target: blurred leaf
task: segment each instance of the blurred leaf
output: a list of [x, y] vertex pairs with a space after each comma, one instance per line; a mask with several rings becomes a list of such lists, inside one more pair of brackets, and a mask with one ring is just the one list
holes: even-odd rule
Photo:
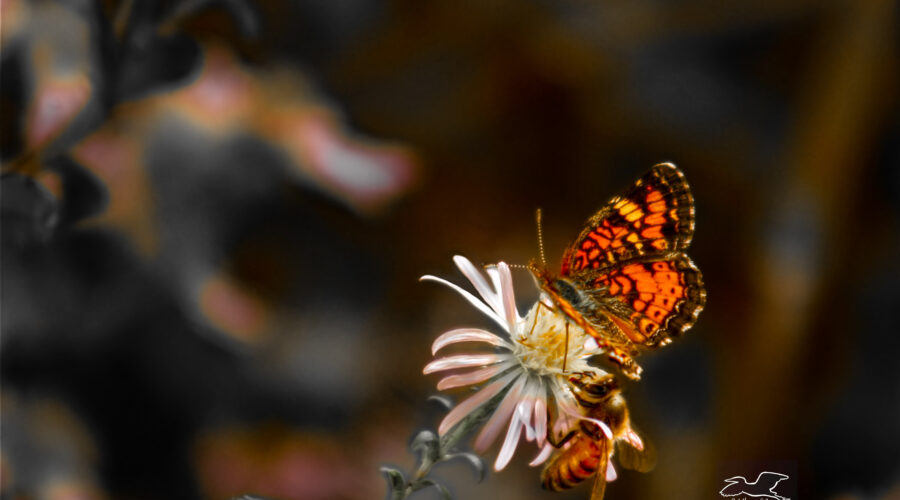
[[207, 8], [218, 4], [233, 17], [242, 35], [246, 37], [254, 37], [258, 35], [259, 29], [259, 21], [258, 16], [251, 2], [244, 0], [188, 0], [179, 3], [175, 8], [160, 25], [160, 31], [165, 32], [172, 30], [180, 23]]
[[56, 226], [59, 216], [59, 203], [47, 188], [31, 178], [15, 174], [5, 174], [0, 179], [0, 189], [2, 193], [0, 200], [0, 210], [3, 222], [3, 238], [19, 246], [45, 240], [50, 237]]
[[390, 487], [391, 495], [392, 498], [404, 498], [398, 494], [402, 495], [406, 486], [406, 481], [402, 472], [397, 469], [383, 466], [379, 469], [385, 475]]
[[434, 402], [442, 406], [446, 410], [452, 409], [453, 405], [453, 401], [448, 397], [441, 395], [433, 395], [427, 398], [427, 402]]
[[499, 393], [475, 410], [470, 413], [441, 437], [441, 449], [445, 452], [452, 450], [459, 441], [488, 419], [494, 412], [510, 389], [511, 384], [503, 388]]
[[413, 490], [416, 491], [424, 488], [430, 486], [432, 486], [437, 489], [440, 493], [442, 498], [446, 500], [451, 500], [452, 496], [449, 491], [442, 485], [433, 480], [427, 479], [423, 479], [414, 484]]
[[478, 476], [478, 482], [482, 482], [486, 475], [486, 467], [483, 460], [476, 454], [469, 452], [461, 452], [444, 455], [443, 460], [451, 460], [459, 458], [466, 460], [475, 468]]
[[[74, 223], [103, 211], [108, 203], [108, 194], [99, 180], [80, 165], [68, 156], [58, 156], [47, 161], [46, 170], [37, 176], [39, 183], [49, 175], [58, 175], [62, 183], [60, 197], [60, 224], [64, 225]], [[44, 182], [45, 188], [48, 182]]]
[[413, 440], [410, 446], [411, 450], [421, 453], [421, 461], [437, 462], [441, 457], [439, 437], [433, 432], [428, 430], [424, 430], [419, 432]]

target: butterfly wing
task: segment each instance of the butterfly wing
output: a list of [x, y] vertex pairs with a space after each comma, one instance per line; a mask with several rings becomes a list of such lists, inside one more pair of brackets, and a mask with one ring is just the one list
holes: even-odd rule
[[684, 175], [677, 167], [667, 162], [655, 166], [643, 176], [624, 194], [613, 198], [599, 211], [588, 220], [586, 226], [564, 256], [561, 275], [565, 276], [588, 271], [599, 271], [639, 257], [682, 250], [690, 244], [694, 229], [694, 217], [693, 198]]
[[663, 256], [649, 257], [627, 263], [619, 267], [589, 276], [580, 276], [589, 279], [581, 285], [584, 289], [595, 290], [594, 296], [599, 303], [599, 308], [625, 336], [632, 343], [650, 348], [667, 344], [692, 326], [705, 305], [706, 295], [700, 271], [684, 253], [674, 253]]
[[595, 307], [580, 311], [588, 322], [599, 325], [613, 324], [630, 344], [651, 348], [666, 344], [692, 326], [705, 304], [706, 296], [700, 271], [682, 251], [691, 243], [694, 227], [693, 197], [683, 173], [672, 164], [664, 163], [655, 166], [637, 181], [624, 195], [613, 198], [606, 206], [589, 219], [588, 224], [565, 254], [562, 273], [580, 289], [592, 296]]

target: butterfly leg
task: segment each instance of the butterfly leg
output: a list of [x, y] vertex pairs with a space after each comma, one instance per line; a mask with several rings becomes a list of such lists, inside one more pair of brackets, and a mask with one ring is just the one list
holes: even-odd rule
[[[529, 337], [533, 336], [534, 330], [536, 326], [537, 318], [538, 318], [539, 310], [536, 310], [534, 319], [533, 324], [530, 330]], [[537, 308], [543, 307], [549, 311], [547, 312], [552, 312], [551, 307], [546, 304], [542, 301], [538, 300]]]
[[621, 348], [611, 342], [599, 333], [596, 329], [585, 322], [585, 325], [580, 325], [587, 333], [591, 335], [597, 344], [597, 348], [607, 354], [608, 359], [619, 367], [626, 376], [633, 380], [640, 380], [642, 369], [633, 359], [630, 355]]

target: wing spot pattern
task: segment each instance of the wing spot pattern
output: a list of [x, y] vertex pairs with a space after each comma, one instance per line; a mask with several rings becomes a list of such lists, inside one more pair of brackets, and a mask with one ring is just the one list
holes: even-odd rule
[[640, 323], [640, 328], [641, 332], [648, 336], [652, 335], [658, 329], [658, 325], [652, 321], [646, 318], [641, 318]]
[[651, 203], [656, 202], [663, 199], [663, 196], [661, 192], [657, 190], [651, 190], [651, 192], [647, 194], [646, 198], [645, 199], [648, 204]]
[[649, 239], [653, 238], [660, 239], [663, 237], [661, 230], [661, 225], [653, 225], [645, 228], [641, 233], [642, 237]]
[[667, 315], [667, 311], [660, 307], [652, 304], [647, 307], [647, 316], [655, 322], [658, 323], [662, 322], [666, 315]]
[[664, 200], [660, 200], [648, 204], [647, 207], [649, 211], [655, 214], [661, 214], [666, 211], [666, 204]]
[[654, 226], [661, 226], [665, 224], [666, 220], [665, 216], [661, 213], [653, 213], [644, 218], [644, 222], [649, 225]]

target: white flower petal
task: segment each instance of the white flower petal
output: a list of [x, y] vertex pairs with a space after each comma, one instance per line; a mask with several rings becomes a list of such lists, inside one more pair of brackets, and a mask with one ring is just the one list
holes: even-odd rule
[[504, 262], [500, 262], [497, 267], [500, 274], [500, 278], [501, 284], [500, 293], [504, 309], [505, 317], [509, 325], [509, 331], [513, 332], [519, 320], [519, 316], [516, 307], [511, 274], [508, 265]]
[[508, 356], [493, 354], [466, 354], [446, 357], [435, 360], [427, 364], [423, 370], [423, 374], [428, 374], [441, 371], [459, 368], [473, 367], [477, 367], [494, 364], [509, 358]]
[[513, 372], [489, 384], [455, 407], [445, 416], [439, 426], [439, 434], [443, 435], [466, 416], [474, 410], [496, 395], [511, 382], [517, 373]]
[[617, 474], [613, 464], [611, 460], [608, 460], [607, 463], [606, 476], [606, 480], [608, 483], [617, 480]]
[[512, 416], [521, 393], [522, 389], [527, 378], [521, 375], [504, 398], [500, 405], [485, 425], [475, 440], [474, 447], [477, 453], [482, 453], [493, 443], [503, 426]]
[[437, 390], [445, 390], [453, 388], [476, 384], [485, 381], [507, 369], [513, 364], [513, 360], [508, 360], [501, 363], [483, 368], [478, 370], [462, 374], [448, 376], [440, 380], [437, 385]]
[[485, 301], [493, 310], [499, 314], [501, 313], [501, 306], [499, 294], [494, 290], [499, 290], [499, 288], [492, 288], [479, 270], [466, 258], [457, 254], [452, 258], [462, 273], [472, 284]]
[[505, 317], [505, 312], [503, 308], [503, 291], [502, 282], [500, 277], [500, 273], [498, 269], [498, 265], [493, 265], [486, 268], [486, 271], [491, 280], [494, 289], [497, 290], [499, 295], [498, 307], [496, 311], [499, 316]]
[[474, 328], [461, 328], [448, 331], [437, 338], [432, 345], [432, 354], [434, 354], [445, 346], [455, 343], [464, 342], [483, 342], [502, 347], [512, 351], [512, 345], [500, 337], [485, 330]]
[[541, 464], [545, 462], [556, 448], [551, 445], [550, 443], [546, 443], [543, 447], [541, 452], [528, 464], [533, 467]]
[[544, 393], [544, 386], [540, 384], [538, 397], [536, 398], [534, 406], [534, 421], [536, 438], [538, 446], [544, 446], [546, 438], [547, 412], [547, 408]]
[[[500, 471], [508, 464], [514, 453], [521, 435], [523, 423], [520, 419], [520, 412], [517, 410], [513, 415], [507, 433], [500, 451], [495, 461], [494, 468], [495, 471]], [[517, 408], [521, 406], [522, 402], [520, 402]]]
[[534, 428], [531, 424], [532, 415], [535, 401], [537, 394], [536, 386], [541, 385], [535, 380], [529, 378], [524, 389], [519, 403], [516, 409], [519, 421], [525, 426], [527, 440], [531, 441], [535, 440], [535, 432]]
[[555, 406], [555, 416], [551, 430], [554, 441], [558, 442], [564, 438], [577, 424], [577, 420], [565, 408], [572, 403], [566, 403], [570, 399], [574, 402], [574, 398], [568, 390], [563, 387], [558, 379], [552, 379], [550, 382], [553, 395], [553, 403]]
[[551, 432], [553, 437], [553, 441], [559, 442], [568, 435], [570, 431], [574, 429], [577, 424], [577, 421], [571, 418], [568, 414], [562, 413], [557, 413]]
[[453, 289], [459, 293], [468, 301], [483, 313], [500, 325], [505, 331], [509, 332], [509, 327], [506, 321], [496, 313], [487, 305], [469, 292], [449, 281], [430, 275], [425, 275], [420, 278], [420, 281], [432, 281], [440, 283]]
[[491, 280], [492, 283], [495, 290], [501, 290], [501, 283], [500, 279], [499, 272], [496, 265], [491, 265], [486, 268], [486, 271]]

